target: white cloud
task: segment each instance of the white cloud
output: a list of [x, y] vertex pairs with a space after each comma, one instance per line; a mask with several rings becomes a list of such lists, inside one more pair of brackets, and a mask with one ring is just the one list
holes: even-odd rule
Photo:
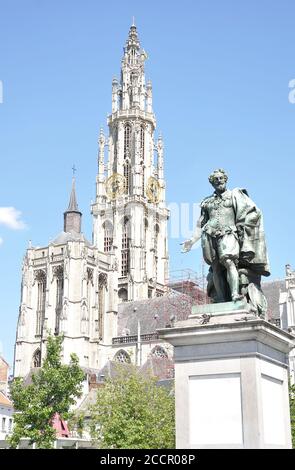
[[0, 207], [0, 224], [4, 225], [11, 229], [16, 230], [21, 230], [25, 228], [26, 227], [25, 223], [21, 220], [21, 217], [22, 213], [13, 207]]
[[0, 237], [0, 245], [4, 244], [3, 243], [3, 238]]

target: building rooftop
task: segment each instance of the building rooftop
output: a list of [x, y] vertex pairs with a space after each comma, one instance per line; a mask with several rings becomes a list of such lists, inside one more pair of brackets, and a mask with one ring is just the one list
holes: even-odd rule
[[0, 391], [0, 405], [4, 405], [6, 406], [13, 407], [13, 404], [12, 403], [5, 394]]
[[63, 244], [65, 244], [71, 241], [80, 241], [84, 242], [87, 246], [91, 246], [91, 244], [86, 238], [83, 233], [79, 233], [73, 230], [69, 232], [63, 232], [65, 231], [60, 232], [56, 238], [54, 239], [52, 243], [56, 245]]

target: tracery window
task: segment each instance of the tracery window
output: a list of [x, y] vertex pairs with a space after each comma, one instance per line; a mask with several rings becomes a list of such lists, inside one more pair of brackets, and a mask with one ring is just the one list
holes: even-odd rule
[[33, 357], [33, 366], [34, 368], [39, 367], [41, 367], [41, 350], [39, 348], [34, 352]]
[[113, 228], [111, 224], [112, 223], [106, 222], [103, 224], [104, 232], [104, 252], [109, 252], [112, 250], [113, 242]]
[[60, 325], [60, 318], [62, 310], [63, 305], [64, 283], [64, 274], [63, 267], [61, 266], [57, 266], [56, 268], [55, 266], [54, 274], [56, 278], [56, 306], [55, 311], [56, 315], [55, 326], [55, 333], [59, 335]]
[[145, 126], [141, 125], [140, 130], [140, 149], [141, 157], [144, 158], [145, 141], [145, 132], [144, 127]]
[[131, 363], [131, 359], [129, 355], [126, 351], [122, 350], [120, 350], [115, 354], [114, 359], [115, 361], [121, 363]]
[[131, 126], [128, 122], [125, 126], [124, 131], [124, 159], [130, 157], [130, 153], [131, 135]]
[[121, 265], [121, 275], [122, 277], [126, 277], [129, 272], [130, 266], [130, 241], [128, 231], [128, 220], [126, 217], [122, 228], [122, 252]]
[[124, 164], [124, 169], [125, 185], [124, 189], [126, 194], [130, 194], [130, 190], [131, 174], [131, 166], [129, 160], [126, 160]]
[[166, 351], [163, 347], [159, 346], [157, 346], [152, 350], [151, 355], [158, 358], [168, 358], [168, 355]]
[[35, 279], [37, 282], [37, 299], [36, 322], [36, 335], [41, 335], [44, 321], [45, 313], [46, 288], [46, 275], [45, 271], [41, 270], [39, 270], [34, 273]]
[[107, 287], [107, 274], [105, 273], [100, 273], [98, 279], [98, 328], [99, 336], [102, 340], [103, 336], [104, 323], [105, 305], [105, 295]]
[[145, 194], [145, 168], [146, 167], [142, 166], [142, 196], [146, 195]]

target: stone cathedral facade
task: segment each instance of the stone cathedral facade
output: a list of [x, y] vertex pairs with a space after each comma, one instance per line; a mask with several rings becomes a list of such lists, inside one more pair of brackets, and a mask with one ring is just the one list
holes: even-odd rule
[[88, 241], [81, 231], [82, 215], [78, 207], [74, 177], [68, 209], [64, 212], [64, 230], [46, 247], [29, 247], [24, 258], [22, 272], [21, 299], [17, 329], [14, 364], [14, 376], [25, 376], [32, 367], [39, 367], [44, 357], [48, 332], [64, 334], [63, 361], [68, 362], [72, 351], [78, 355], [81, 366], [98, 370], [117, 352], [123, 353], [112, 339], [121, 336], [118, 332], [118, 309], [120, 305], [147, 299], [153, 300], [163, 295], [168, 271], [167, 222], [169, 214], [165, 204], [165, 190], [163, 144], [162, 137], [155, 138], [156, 119], [153, 110], [151, 81], [146, 82], [144, 66], [147, 55], [140, 46], [136, 27], [131, 25], [122, 60], [120, 80], [114, 79], [112, 83], [112, 112], [108, 119], [109, 133], [106, 137], [101, 129], [99, 137], [98, 168], [95, 201], [91, 206], [93, 221], [92, 242]]

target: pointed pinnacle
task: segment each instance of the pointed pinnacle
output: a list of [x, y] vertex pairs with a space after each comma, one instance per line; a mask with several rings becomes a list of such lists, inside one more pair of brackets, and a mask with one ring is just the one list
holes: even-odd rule
[[75, 178], [73, 175], [72, 182], [72, 187], [69, 204], [67, 211], [68, 212], [72, 212], [79, 211], [78, 208], [77, 200], [76, 196], [75, 185]]

